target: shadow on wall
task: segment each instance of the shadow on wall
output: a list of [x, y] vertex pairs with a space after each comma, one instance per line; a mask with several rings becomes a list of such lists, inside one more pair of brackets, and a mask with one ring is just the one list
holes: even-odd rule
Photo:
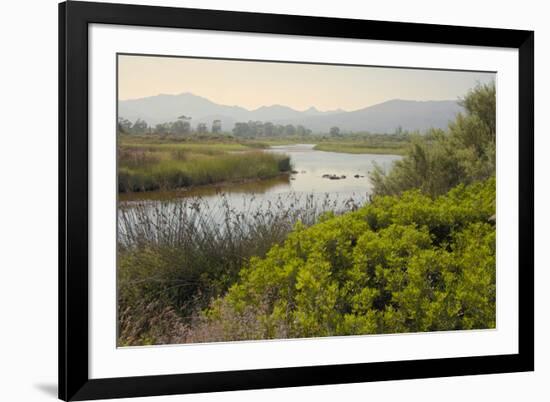
[[57, 384], [53, 383], [42, 383], [40, 384], [34, 384], [34, 387], [42, 392], [47, 395], [52, 397], [57, 398], [58, 394], [58, 388]]

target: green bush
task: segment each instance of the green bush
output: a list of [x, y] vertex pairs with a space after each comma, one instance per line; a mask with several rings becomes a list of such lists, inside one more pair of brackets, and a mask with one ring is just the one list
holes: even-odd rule
[[491, 178], [468, 186], [460, 185], [443, 196], [433, 199], [416, 190], [404, 193], [401, 197], [392, 196], [376, 197], [373, 202], [357, 211], [340, 216], [327, 215], [317, 224], [307, 228], [299, 222], [282, 245], [275, 245], [264, 258], [252, 258], [247, 266], [241, 270], [238, 282], [231, 287], [225, 296], [215, 300], [205, 312], [197, 331], [202, 334], [201, 341], [303, 337], [451, 330], [495, 327], [495, 224], [492, 217], [495, 213], [495, 179]]

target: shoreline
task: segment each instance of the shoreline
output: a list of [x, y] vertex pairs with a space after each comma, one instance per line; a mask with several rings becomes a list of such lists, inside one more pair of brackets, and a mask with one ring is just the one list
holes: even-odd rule
[[407, 148], [380, 148], [372, 147], [372, 148], [356, 146], [352, 144], [348, 145], [344, 144], [329, 144], [317, 143], [313, 148], [314, 150], [322, 152], [330, 152], [346, 154], [375, 155], [383, 155], [402, 156], [406, 154]]
[[[202, 192], [209, 192], [209, 190], [213, 193], [222, 192], [223, 188], [238, 185], [238, 186], [259, 184], [262, 183], [275, 185], [276, 184], [282, 184], [288, 182], [291, 172], [283, 172], [277, 175], [263, 178], [253, 178], [234, 180], [205, 184], [199, 184], [173, 189], [131, 192], [117, 192], [117, 202], [126, 202], [152, 200], [159, 200], [173, 198], [193, 196], [193, 192], [201, 193]], [[198, 196], [207, 194], [196, 194]]]

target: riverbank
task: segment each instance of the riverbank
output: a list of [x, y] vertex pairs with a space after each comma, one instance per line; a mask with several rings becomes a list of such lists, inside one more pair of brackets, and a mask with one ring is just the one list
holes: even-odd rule
[[[285, 152], [263, 152], [269, 149], [276, 150], [286, 146], [291, 149], [300, 145], [297, 138], [265, 138], [254, 140], [223, 136], [203, 138], [188, 138], [149, 136], [136, 136], [120, 135], [118, 143], [118, 185], [119, 193], [142, 193], [156, 191], [170, 191], [208, 185], [238, 184], [248, 181], [266, 180], [275, 178], [292, 170], [290, 156]], [[380, 155], [395, 156], [404, 154], [409, 144], [408, 140], [400, 137], [371, 135], [367, 137], [357, 137], [328, 141], [324, 137], [310, 144], [310, 150], [347, 154]], [[350, 172], [337, 172], [341, 175], [360, 177], [367, 175], [369, 170], [363, 160]], [[301, 175], [291, 180], [301, 182], [307, 178]], [[328, 192], [326, 183], [322, 183], [319, 187]], [[312, 166], [308, 164], [304, 170], [309, 171]], [[323, 161], [314, 161], [313, 165], [316, 166]], [[311, 177], [306, 179], [316, 181], [317, 177]]]
[[178, 199], [184, 197], [205, 197], [214, 196], [223, 193], [242, 193], [246, 194], [253, 193], [260, 194], [275, 186], [288, 185], [291, 176], [290, 172], [283, 172], [276, 176], [271, 178], [260, 178], [242, 179], [231, 181], [225, 181], [212, 184], [199, 184], [177, 189], [140, 192], [129, 192], [119, 193], [118, 200], [123, 203], [125, 202], [151, 200], [157, 201]]
[[125, 138], [119, 141], [118, 152], [118, 189], [119, 193], [132, 192], [142, 192], [158, 190], [171, 190], [199, 185], [203, 185], [248, 180], [273, 178], [291, 170], [289, 156], [265, 153], [252, 147], [237, 143], [209, 142], [197, 143], [175, 142], [139, 142], [134, 139], [129, 140]]
[[407, 153], [408, 143], [399, 144], [391, 147], [385, 146], [378, 147], [359, 143], [329, 143], [323, 142], [315, 145], [314, 149], [319, 151], [355, 154], [368, 154], [391, 155], [403, 155]]

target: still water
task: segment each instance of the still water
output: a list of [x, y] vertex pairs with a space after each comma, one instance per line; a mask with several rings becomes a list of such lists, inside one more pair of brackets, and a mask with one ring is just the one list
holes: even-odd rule
[[236, 184], [227, 184], [198, 187], [184, 191], [163, 191], [142, 193], [120, 194], [119, 201], [119, 216], [121, 210], [139, 209], [141, 214], [145, 208], [147, 216], [158, 215], [175, 215], [174, 210], [180, 211], [183, 204], [195, 209], [199, 204], [202, 211], [207, 211], [212, 223], [222, 224], [225, 215], [222, 210], [231, 210], [233, 214], [251, 215], [258, 212], [272, 211], [277, 210], [281, 213], [292, 210], [314, 210], [315, 215], [328, 210], [339, 212], [354, 209], [366, 202], [372, 189], [372, 185], [368, 177], [376, 164], [386, 170], [390, 169], [393, 162], [402, 157], [394, 155], [353, 154], [319, 151], [313, 149], [314, 144], [292, 144], [294, 145], [274, 146], [264, 152], [282, 153], [290, 156], [294, 173], [272, 179]]
[[[319, 151], [313, 149], [314, 144], [298, 144], [296, 145], [274, 146], [268, 152], [282, 153], [290, 156], [294, 169], [298, 173], [291, 175], [290, 179], [286, 185], [272, 190], [287, 192], [322, 194], [328, 193], [333, 194], [365, 196], [371, 191], [371, 184], [368, 178], [368, 173], [374, 169], [374, 162], [386, 170], [390, 168], [393, 161], [400, 159], [400, 156], [390, 155], [358, 154], [353, 154]], [[331, 180], [325, 175], [343, 177], [337, 180]]]
[[[158, 191], [143, 193], [120, 194], [120, 202], [129, 206], [134, 202], [142, 200], [155, 201], [163, 201], [172, 199], [200, 197], [203, 201], [214, 201], [222, 193], [233, 198], [239, 198], [247, 194], [262, 198], [271, 198], [275, 195], [281, 195], [292, 193], [299, 195], [311, 194], [318, 197], [324, 197], [328, 194], [340, 198], [353, 196], [365, 199], [371, 191], [372, 186], [368, 177], [369, 173], [373, 170], [375, 162], [386, 171], [391, 167], [392, 163], [402, 157], [395, 155], [360, 154], [353, 154], [319, 151], [312, 149], [316, 144], [295, 144], [291, 145], [274, 146], [265, 152], [281, 153], [290, 156], [295, 173], [272, 179], [234, 184], [204, 186], [185, 191]], [[332, 180], [322, 175], [334, 175], [341, 178]]]

